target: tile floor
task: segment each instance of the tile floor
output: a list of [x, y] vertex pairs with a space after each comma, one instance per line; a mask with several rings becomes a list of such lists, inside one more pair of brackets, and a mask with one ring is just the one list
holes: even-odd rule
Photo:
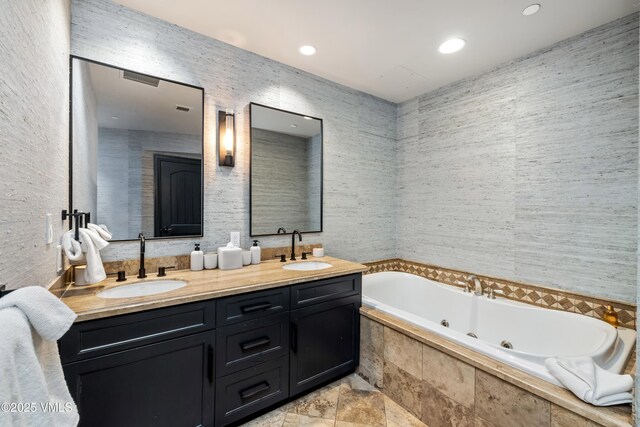
[[243, 425], [247, 427], [292, 427], [296, 426], [317, 427], [426, 427], [423, 423], [369, 384], [355, 373], [343, 379], [339, 380], [249, 422]]

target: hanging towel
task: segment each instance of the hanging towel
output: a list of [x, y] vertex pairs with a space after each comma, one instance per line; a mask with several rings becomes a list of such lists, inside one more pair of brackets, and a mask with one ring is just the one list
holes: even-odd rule
[[546, 359], [545, 364], [548, 370], [564, 385], [581, 399], [586, 402], [598, 406], [608, 406], [628, 403], [632, 403], [633, 397], [631, 391], [633, 387], [633, 378], [629, 375], [618, 375], [605, 370], [595, 364], [590, 357], [577, 357], [575, 358], [552, 358]]
[[97, 225], [92, 223], [87, 224], [87, 228], [93, 230], [98, 233], [101, 238], [107, 241], [111, 240], [112, 238], [112, 234], [108, 229], [106, 225], [102, 224]]
[[105, 279], [106, 275], [99, 251], [108, 245], [109, 243], [105, 240], [94, 230], [86, 228], [81, 228], [79, 231], [79, 235], [81, 244], [81, 248], [84, 253], [86, 259], [85, 280], [86, 284], [91, 284], [99, 282]]
[[66, 256], [70, 263], [75, 264], [81, 263], [85, 261], [85, 257], [82, 250], [80, 242], [75, 240], [75, 230], [69, 230], [63, 235], [62, 240], [62, 246]]
[[69, 392], [62, 369], [56, 341], [68, 330], [76, 317], [74, 312], [47, 290], [41, 287], [33, 286], [16, 290], [0, 299], [0, 361], [0, 402], [28, 404], [30, 412], [20, 411], [0, 411], [0, 426], [77, 426], [79, 419], [78, 412]]

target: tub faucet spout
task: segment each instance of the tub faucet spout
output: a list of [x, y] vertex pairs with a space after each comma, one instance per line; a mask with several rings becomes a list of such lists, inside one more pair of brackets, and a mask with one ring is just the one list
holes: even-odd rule
[[482, 296], [483, 292], [482, 285], [480, 281], [475, 275], [471, 275], [468, 279], [469, 283], [474, 290], [474, 294], [478, 296]]

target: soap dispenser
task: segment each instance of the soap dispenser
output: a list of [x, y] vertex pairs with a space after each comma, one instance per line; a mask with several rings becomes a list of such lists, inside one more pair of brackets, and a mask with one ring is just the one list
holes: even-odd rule
[[203, 270], [204, 266], [204, 253], [200, 249], [200, 244], [196, 242], [194, 251], [191, 252], [191, 271], [198, 271]]
[[251, 264], [260, 264], [261, 260], [261, 248], [258, 246], [259, 240], [253, 240], [253, 245], [250, 249], [251, 255]]

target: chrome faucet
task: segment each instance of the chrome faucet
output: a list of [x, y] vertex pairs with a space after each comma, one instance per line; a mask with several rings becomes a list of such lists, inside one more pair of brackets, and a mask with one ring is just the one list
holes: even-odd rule
[[293, 231], [292, 236], [291, 256], [290, 260], [293, 261], [297, 260], [296, 259], [295, 252], [295, 235], [297, 234], [300, 242], [302, 241], [302, 237], [300, 231], [296, 229], [296, 230]]
[[145, 265], [145, 238], [143, 234], [144, 233], [139, 233], [138, 239], [140, 240], [140, 254], [139, 269], [139, 273], [137, 277], [141, 279], [146, 278]]
[[474, 275], [472, 275], [468, 277], [468, 279], [469, 283], [474, 290], [474, 294], [478, 296], [482, 296], [483, 292], [482, 285], [479, 279]]

